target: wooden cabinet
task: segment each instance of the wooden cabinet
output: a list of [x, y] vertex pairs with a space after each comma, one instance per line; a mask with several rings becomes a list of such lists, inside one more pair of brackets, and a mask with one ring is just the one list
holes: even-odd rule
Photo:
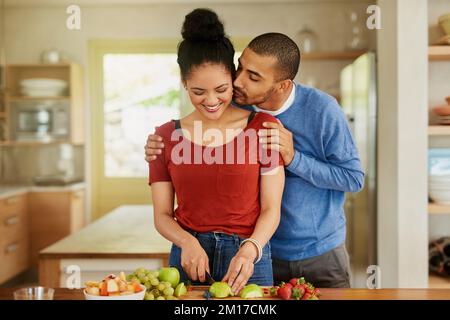
[[[80, 65], [73, 63], [62, 63], [60, 64], [10, 64], [5, 67], [6, 72], [6, 88], [4, 94], [0, 96], [0, 134], [0, 145], [30, 145], [46, 143], [70, 143], [78, 145], [84, 144], [84, 120], [83, 76], [82, 69]], [[17, 120], [13, 114], [13, 110], [23, 103], [29, 106], [33, 106], [42, 105], [43, 103], [52, 104], [59, 104], [67, 109], [67, 113], [68, 119], [67, 124], [68, 133], [67, 138], [62, 138], [57, 140], [53, 139], [44, 142], [36, 141], [18, 141], [13, 133]], [[27, 79], [35, 79], [37, 78], [43, 78], [63, 80], [67, 82], [68, 88], [66, 92], [60, 96], [23, 96], [21, 90], [21, 81]]]
[[0, 283], [5, 281], [26, 270], [29, 266], [29, 223], [27, 205], [27, 194], [13, 196], [0, 200]]
[[29, 196], [29, 201], [31, 249], [31, 262], [32, 266], [37, 266], [39, 251], [76, 231], [84, 227], [85, 223], [84, 196], [84, 190], [77, 190], [75, 191], [53, 192], [32, 192]]

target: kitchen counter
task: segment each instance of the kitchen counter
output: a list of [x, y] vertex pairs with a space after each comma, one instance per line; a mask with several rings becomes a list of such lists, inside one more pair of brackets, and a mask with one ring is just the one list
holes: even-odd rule
[[100, 257], [105, 258], [109, 257], [116, 258], [153, 258], [167, 255], [170, 251], [171, 243], [160, 235], [156, 230], [153, 224], [153, 207], [148, 205], [125, 205], [116, 209], [77, 232], [63, 239], [41, 251], [40, 258], [89, 258]]
[[85, 189], [85, 182], [70, 184], [64, 186], [46, 186], [24, 185], [0, 185], [0, 199], [2, 199], [24, 194], [30, 192], [58, 192], [75, 191]]
[[[364, 289], [321, 289], [322, 295], [319, 300], [450, 300], [450, 289], [380, 289], [376, 290]], [[84, 300], [83, 289], [76, 289], [56, 288], [54, 298], [56, 300]], [[202, 296], [207, 287], [193, 287], [195, 288], [180, 300], [205, 300]], [[0, 300], [9, 300], [13, 299], [13, 292], [16, 290], [12, 288], [0, 288]], [[278, 298], [268, 297], [252, 300], [278, 300]], [[230, 298], [220, 300], [247, 300], [236, 297]]]
[[171, 247], [171, 243], [160, 235], [155, 228], [153, 222], [153, 207], [149, 205], [125, 205], [116, 209], [77, 232], [40, 251], [39, 258], [39, 284], [54, 287], [65, 287], [66, 280], [70, 273], [66, 271], [69, 266], [75, 265], [80, 267], [82, 281], [98, 278], [110, 273], [116, 273], [120, 271], [134, 271], [135, 268], [144, 267], [151, 269], [157, 269], [168, 264], [168, 259]]

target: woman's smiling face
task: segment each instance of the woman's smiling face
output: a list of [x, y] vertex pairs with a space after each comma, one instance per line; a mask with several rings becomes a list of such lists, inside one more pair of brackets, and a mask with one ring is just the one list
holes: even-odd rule
[[233, 94], [232, 77], [229, 71], [222, 64], [212, 63], [204, 63], [193, 68], [190, 72], [184, 83], [188, 92], [191, 101], [196, 110], [205, 118], [209, 120], [215, 120], [219, 119], [231, 102]]

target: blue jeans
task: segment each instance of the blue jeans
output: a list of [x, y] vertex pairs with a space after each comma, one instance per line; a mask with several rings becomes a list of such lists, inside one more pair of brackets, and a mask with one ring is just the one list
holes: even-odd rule
[[[228, 270], [229, 264], [238, 251], [241, 243], [244, 239], [236, 235], [232, 235], [216, 232], [198, 233], [193, 231], [189, 231], [198, 241], [208, 256], [211, 275], [216, 281], [220, 281], [224, 277]], [[273, 286], [273, 280], [272, 261], [269, 242], [263, 249], [263, 255], [260, 261], [254, 265], [254, 272], [248, 282], [264, 286]], [[185, 282], [189, 280], [188, 276], [181, 266], [181, 249], [175, 245], [172, 245], [169, 261], [169, 265], [178, 269], [180, 273], [180, 281]], [[199, 285], [203, 283], [191, 281], [192, 284]]]

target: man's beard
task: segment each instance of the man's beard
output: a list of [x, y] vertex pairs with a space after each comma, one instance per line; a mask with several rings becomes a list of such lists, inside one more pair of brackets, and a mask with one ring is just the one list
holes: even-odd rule
[[268, 101], [272, 96], [274, 92], [274, 87], [272, 87], [261, 96], [263, 97], [259, 97], [252, 100], [249, 100], [248, 96], [240, 91], [239, 90], [239, 95], [240, 93], [242, 99], [246, 101], [241, 105], [259, 105], [264, 103]]

